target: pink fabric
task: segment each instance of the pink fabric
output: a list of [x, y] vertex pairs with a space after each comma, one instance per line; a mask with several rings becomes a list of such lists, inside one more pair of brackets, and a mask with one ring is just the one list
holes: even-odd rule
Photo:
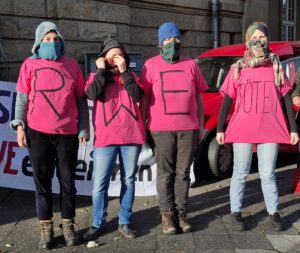
[[29, 127], [38, 131], [51, 134], [77, 134], [77, 120], [78, 114], [76, 102], [76, 99], [84, 95], [84, 82], [82, 74], [78, 64], [74, 59], [65, 56], [56, 61], [50, 61], [43, 59], [35, 59], [29, 58], [25, 60], [21, 67], [20, 73], [17, 84], [16, 90], [20, 92], [28, 94], [29, 100], [27, 115], [27, 122]]
[[[104, 101], [99, 101], [101, 100], [94, 101], [93, 114], [93, 123], [95, 135], [94, 138], [94, 147], [113, 145], [132, 144], [144, 144], [146, 139], [145, 134], [145, 130], [140, 111], [137, 104], [132, 99], [124, 88], [123, 83], [120, 76], [114, 76], [115, 83], [107, 84], [106, 83]], [[91, 85], [95, 77], [95, 73], [91, 73], [88, 77], [86, 83], [86, 89]], [[134, 75], [136, 82], [138, 83], [137, 77]]]
[[220, 90], [221, 94], [226, 94], [230, 97], [235, 100], [235, 110], [231, 118], [225, 134], [225, 143], [290, 143], [290, 136], [282, 108], [281, 97], [285, 95], [290, 91], [291, 87], [290, 83], [286, 77], [284, 84], [280, 86], [276, 86], [274, 82], [274, 74], [273, 67], [269, 66], [253, 68], [241, 68], [240, 77], [234, 81], [233, 76], [234, 66], [232, 66]]
[[144, 92], [150, 97], [148, 112], [147, 128], [152, 131], [169, 131], [188, 130], [199, 129], [198, 112], [196, 97], [196, 95], [205, 91], [208, 87], [208, 86], [201, 72], [193, 59], [182, 57], [179, 62], [172, 64], [165, 62], [160, 55], [158, 55], [148, 60], [145, 64], [141, 73], [140, 82], [144, 88]]

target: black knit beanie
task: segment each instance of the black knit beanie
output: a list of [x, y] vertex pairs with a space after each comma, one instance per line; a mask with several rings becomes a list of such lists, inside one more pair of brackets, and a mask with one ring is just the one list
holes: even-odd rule
[[103, 43], [99, 53], [98, 56], [99, 57], [104, 56], [110, 49], [115, 48], [120, 48], [122, 51], [123, 52], [126, 63], [127, 69], [129, 69], [130, 61], [130, 59], [122, 44], [115, 38], [109, 36], [109, 37], [106, 38]]
[[105, 39], [103, 43], [99, 53], [98, 56], [98, 57], [102, 56], [111, 49], [114, 48], [120, 48], [124, 53], [125, 51], [122, 45], [117, 39], [110, 37], [109, 37]]

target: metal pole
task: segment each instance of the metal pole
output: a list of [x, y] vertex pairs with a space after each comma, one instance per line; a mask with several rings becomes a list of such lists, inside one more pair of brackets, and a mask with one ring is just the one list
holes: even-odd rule
[[219, 18], [218, 15], [219, 5], [219, 1], [217, 0], [212, 0], [212, 20], [213, 38], [213, 47], [215, 48], [219, 46], [219, 27], [218, 22]]

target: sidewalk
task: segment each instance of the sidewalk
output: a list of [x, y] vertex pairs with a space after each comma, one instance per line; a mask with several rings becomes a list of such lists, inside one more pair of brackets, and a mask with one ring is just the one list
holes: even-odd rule
[[[57, 195], [54, 200], [55, 212], [55, 249], [48, 252], [72, 252], [83, 253], [87, 252], [120, 253], [193, 253], [204, 252], [219, 253], [262, 253], [283, 252], [300, 253], [300, 197], [291, 193], [295, 165], [282, 167], [277, 169], [277, 174], [280, 198], [280, 211], [283, 217], [284, 231], [276, 233], [264, 230], [264, 218], [266, 214], [257, 172], [249, 175], [245, 195], [243, 215], [248, 226], [246, 232], [236, 232], [231, 230], [228, 223], [229, 215], [229, 179], [216, 182], [212, 181], [201, 182], [201, 186], [190, 190], [190, 220], [193, 226], [193, 233], [168, 236], [162, 234], [161, 229], [157, 197], [137, 197], [134, 206], [134, 215], [133, 224], [140, 236], [136, 239], [130, 240], [120, 238], [116, 231], [117, 227], [118, 199], [114, 198], [109, 201], [108, 220], [105, 233], [98, 240], [99, 246], [94, 248], [87, 248], [85, 243], [72, 247], [64, 247], [62, 234], [58, 226], [60, 221], [58, 212], [59, 204]], [[33, 192], [23, 191], [4, 188], [0, 188], [0, 252], [15, 252], [30, 253], [39, 252], [38, 247], [39, 235], [35, 210], [35, 198]], [[91, 224], [92, 215], [91, 198], [79, 196], [77, 203], [77, 215], [76, 220], [78, 233], [82, 235]]]

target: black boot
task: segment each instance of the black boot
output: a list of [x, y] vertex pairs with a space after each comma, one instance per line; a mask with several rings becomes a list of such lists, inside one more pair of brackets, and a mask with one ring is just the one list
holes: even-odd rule
[[137, 237], [137, 233], [131, 228], [129, 224], [120, 224], [118, 227], [118, 232], [123, 236], [129, 239], [132, 239]]
[[270, 229], [276, 231], [281, 231], [282, 229], [282, 225], [281, 218], [279, 214], [279, 212], [278, 214], [277, 212], [272, 215], [268, 215], [265, 221], [265, 226]]
[[230, 218], [231, 225], [233, 230], [240, 231], [244, 231], [245, 229], [245, 224], [242, 220], [242, 217], [240, 212], [233, 212], [235, 213], [231, 213]]
[[102, 234], [103, 230], [103, 228], [101, 227], [99, 228], [92, 226], [88, 229], [88, 231], [84, 233], [83, 238], [85, 241], [89, 241], [93, 240], [97, 238]]

